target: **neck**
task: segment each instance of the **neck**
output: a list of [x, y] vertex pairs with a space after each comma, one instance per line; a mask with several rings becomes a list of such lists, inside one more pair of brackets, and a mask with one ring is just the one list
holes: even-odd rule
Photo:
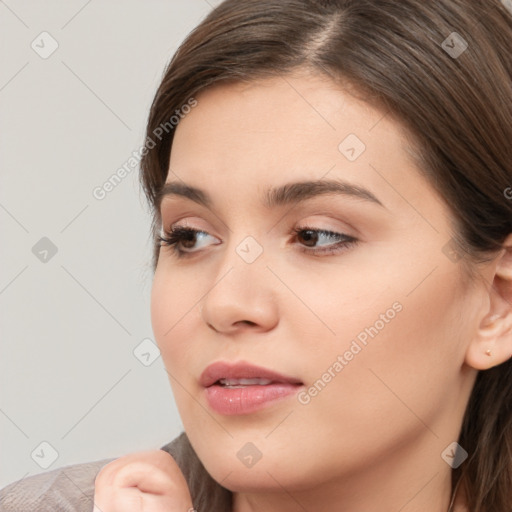
[[[269, 475], [265, 493], [261, 488], [254, 492], [234, 492], [233, 497], [233, 512], [302, 512], [312, 510], [321, 510], [325, 512], [366, 512], [370, 510], [378, 510], [382, 512], [448, 512], [452, 497], [452, 478], [451, 469], [440, 457], [441, 449], [423, 446], [417, 444], [415, 457], [405, 450], [401, 453], [395, 452], [391, 457], [383, 457], [381, 463], [366, 464], [364, 470], [337, 475], [330, 480], [309, 488], [304, 481], [295, 487], [284, 488], [280, 483], [277, 475]], [[455, 503], [452, 512], [465, 510]]]

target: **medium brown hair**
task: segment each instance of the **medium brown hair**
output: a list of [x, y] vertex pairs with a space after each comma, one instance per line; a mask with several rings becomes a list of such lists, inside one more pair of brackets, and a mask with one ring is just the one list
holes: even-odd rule
[[[141, 161], [141, 183], [153, 213], [153, 272], [158, 264], [160, 227], [159, 194], [167, 176], [174, 130], [166, 128], [164, 136], [160, 127], [169, 125], [169, 119], [203, 89], [218, 83], [278, 76], [296, 69], [307, 68], [353, 86], [354, 90], [363, 91], [367, 101], [379, 105], [405, 126], [414, 141], [420, 170], [443, 198], [453, 213], [453, 245], [470, 277], [476, 277], [475, 265], [495, 256], [512, 230], [512, 202], [505, 193], [512, 185], [512, 15], [499, 0], [230, 0], [226, 0], [215, 9], [191, 32], [170, 61], [152, 104], [147, 125], [146, 141], [151, 143]], [[453, 474], [453, 485], [460, 479], [465, 483], [470, 512], [507, 512], [512, 508], [512, 362], [506, 362], [497, 367], [479, 373], [466, 410], [458, 443], [471, 455]]]

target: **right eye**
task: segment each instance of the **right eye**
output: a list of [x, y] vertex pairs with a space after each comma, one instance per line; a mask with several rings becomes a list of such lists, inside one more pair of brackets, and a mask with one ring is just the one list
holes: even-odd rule
[[206, 237], [212, 237], [204, 231], [194, 229], [180, 226], [172, 228], [170, 231], [164, 231], [163, 236], [159, 236], [160, 246], [167, 246], [177, 257], [186, 257], [185, 255], [197, 252], [197, 250], [192, 250], [196, 242], [196, 237], [203, 239]]

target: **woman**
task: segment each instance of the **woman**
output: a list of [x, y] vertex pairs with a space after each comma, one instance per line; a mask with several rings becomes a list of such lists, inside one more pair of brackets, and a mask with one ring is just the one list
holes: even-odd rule
[[340, 510], [505, 512], [512, 509], [512, 102], [512, 15], [499, 0], [442, 0], [437, 2], [376, 0], [225, 0], [189, 35], [169, 64], [150, 111], [141, 179], [154, 213], [152, 324], [186, 433], [161, 450], [128, 455], [105, 466], [97, 475], [94, 500], [97, 511], [173, 510], [258, 511]]

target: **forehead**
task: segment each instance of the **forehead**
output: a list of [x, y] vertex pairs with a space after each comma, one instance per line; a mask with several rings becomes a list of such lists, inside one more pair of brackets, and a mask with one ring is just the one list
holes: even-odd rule
[[[328, 79], [307, 75], [268, 78], [248, 83], [236, 82], [216, 85], [203, 91], [197, 96], [198, 106], [179, 123], [176, 134], [176, 146], [185, 137], [196, 142], [198, 151], [210, 144], [216, 144], [216, 158], [225, 152], [227, 157], [236, 153], [252, 154], [257, 143], [261, 149], [271, 147], [273, 155], [283, 153], [291, 149], [295, 152], [315, 146], [316, 150], [326, 151], [337, 148], [342, 131], [346, 129], [362, 135], [382, 117], [382, 113], [350, 95]], [[311, 143], [304, 148], [296, 145], [308, 138]], [[260, 159], [264, 157], [262, 150], [258, 149]]]
[[256, 201], [260, 203], [265, 191], [287, 183], [310, 180], [341, 179], [369, 190], [385, 204], [397, 204], [403, 194], [421, 197], [428, 185], [418, 172], [408, 149], [409, 138], [402, 126], [383, 111], [366, 103], [327, 78], [303, 74], [282, 76], [246, 83], [222, 83], [206, 89], [196, 96], [197, 104], [178, 124], [174, 138], [167, 182], [178, 180], [211, 192], [212, 197], [230, 197], [230, 201]]

